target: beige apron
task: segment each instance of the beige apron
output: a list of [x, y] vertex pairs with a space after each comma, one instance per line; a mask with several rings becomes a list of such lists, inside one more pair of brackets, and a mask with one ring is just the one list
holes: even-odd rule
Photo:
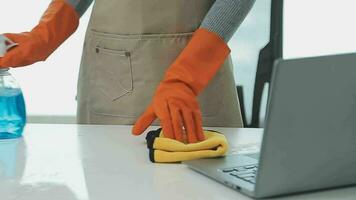
[[[115, 124], [132, 125], [151, 101], [155, 90], [166, 70], [188, 43], [194, 31], [199, 27], [206, 14], [214, 2], [213, 0], [96, 0], [87, 32], [83, 53], [78, 85], [78, 123], [103, 124]], [[233, 74], [231, 58], [228, 58], [218, 73], [199, 97], [203, 118], [203, 125], [210, 126], [242, 127], [242, 122]]]

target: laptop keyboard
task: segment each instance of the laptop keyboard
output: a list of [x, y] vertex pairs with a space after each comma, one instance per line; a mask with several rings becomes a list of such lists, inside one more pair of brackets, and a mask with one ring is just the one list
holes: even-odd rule
[[246, 165], [248, 166], [243, 166], [231, 168], [221, 170], [222, 172], [230, 175], [236, 178], [238, 178], [244, 180], [253, 184], [255, 184], [256, 178], [256, 173], [258, 169], [258, 166], [256, 165]]

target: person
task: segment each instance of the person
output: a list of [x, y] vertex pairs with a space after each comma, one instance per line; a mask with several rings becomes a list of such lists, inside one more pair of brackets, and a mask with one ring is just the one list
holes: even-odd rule
[[[95, 0], [84, 44], [81, 66], [79, 75], [77, 101], [78, 105], [77, 118], [80, 124], [117, 124], [134, 125], [132, 131], [135, 136], [141, 134], [152, 124], [160, 124], [166, 137], [190, 143], [205, 140], [202, 126], [243, 127], [233, 74], [229, 48], [227, 44], [253, 5], [255, 0], [192, 0], [188, 1], [178, 0]], [[15, 67], [26, 66], [41, 61], [45, 61], [78, 27], [80, 18], [93, 2], [93, 0], [53, 0], [37, 25], [31, 31], [17, 34], [11, 33], [3, 34], [9, 39], [19, 44], [7, 52], [0, 60], [0, 67]]]

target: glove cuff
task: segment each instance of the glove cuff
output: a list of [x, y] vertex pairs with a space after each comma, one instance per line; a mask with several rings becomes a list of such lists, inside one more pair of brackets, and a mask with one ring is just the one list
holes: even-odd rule
[[178, 81], [183, 82], [191, 88], [197, 96], [204, 88], [215, 75], [222, 65], [227, 57], [230, 53], [230, 49], [223, 39], [219, 37], [216, 33], [211, 32], [204, 28], [200, 28], [194, 33], [192, 38], [188, 44], [175, 61], [167, 71], [164, 80], [170, 82], [174, 81]]
[[53, 0], [46, 11], [42, 16], [40, 20], [38, 25], [30, 32], [36, 35], [38, 39], [40, 39], [43, 44], [47, 49], [42, 56], [41, 60], [44, 60], [55, 50], [68, 38], [75, 32], [79, 25], [79, 20], [80, 18], [78, 14], [75, 10], [69, 3], [64, 0]]

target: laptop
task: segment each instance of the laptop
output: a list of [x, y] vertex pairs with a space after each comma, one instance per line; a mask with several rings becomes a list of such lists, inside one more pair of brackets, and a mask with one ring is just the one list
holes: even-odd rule
[[344, 54], [329, 56], [284, 60], [280, 60], [275, 63], [270, 90], [270, 96], [268, 104], [262, 143], [259, 155], [252, 156], [239, 154], [234, 154], [221, 158], [193, 160], [185, 162], [189, 167], [242, 193], [254, 198], [262, 198], [351, 185], [356, 184], [356, 54]]

